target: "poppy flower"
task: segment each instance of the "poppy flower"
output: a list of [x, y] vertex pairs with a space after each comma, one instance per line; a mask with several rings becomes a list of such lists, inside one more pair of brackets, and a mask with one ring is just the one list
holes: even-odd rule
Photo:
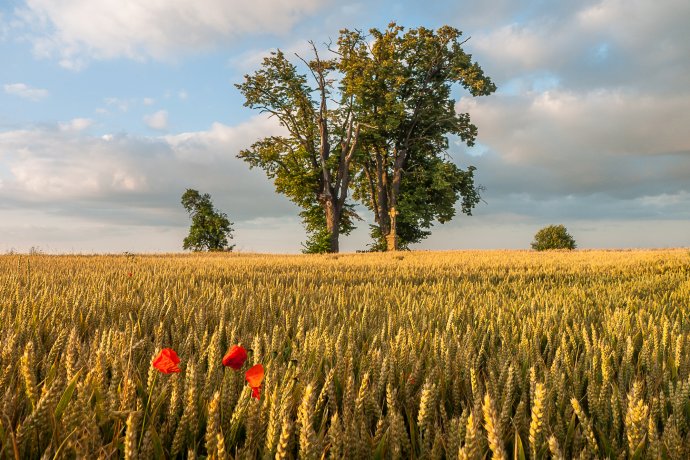
[[164, 348], [154, 360], [152, 364], [157, 369], [161, 372], [165, 374], [175, 373], [179, 373], [181, 369], [177, 366], [180, 362], [180, 359], [174, 350], [170, 348]]
[[256, 364], [245, 373], [245, 378], [252, 390], [251, 396], [256, 399], [260, 399], [260, 394], [261, 384], [264, 377], [264, 367], [260, 364]]
[[130, 277], [132, 277], [133, 274], [131, 273], [133, 272], [129, 272], [128, 275]]
[[237, 345], [233, 345], [229, 350], [222, 360], [222, 364], [227, 367], [230, 367], [235, 370], [239, 370], [243, 365], [247, 358], [247, 351], [241, 346]]

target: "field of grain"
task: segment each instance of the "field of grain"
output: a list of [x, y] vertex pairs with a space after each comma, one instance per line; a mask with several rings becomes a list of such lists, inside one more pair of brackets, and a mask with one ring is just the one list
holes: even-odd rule
[[[215, 254], [174, 256], [79, 256], [9, 255], [0, 257], [0, 458], [164, 458], [185, 457], [232, 458], [690, 458], [690, 255], [687, 250], [610, 252], [596, 251], [541, 253], [510, 251], [293, 256]], [[180, 373], [162, 374], [151, 363], [162, 348], [173, 348], [181, 358]], [[249, 359], [238, 372], [221, 364], [221, 358], [233, 343], [249, 349]], [[265, 367], [260, 399], [252, 398], [243, 373], [256, 362]]]

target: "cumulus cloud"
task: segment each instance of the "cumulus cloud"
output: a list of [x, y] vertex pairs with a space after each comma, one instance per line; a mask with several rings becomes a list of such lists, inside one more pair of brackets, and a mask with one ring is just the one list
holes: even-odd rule
[[690, 114], [687, 110], [690, 97], [654, 97], [634, 91], [614, 90], [596, 90], [584, 93], [561, 90], [552, 90], [540, 93], [511, 96], [498, 95], [483, 99], [462, 98], [457, 109], [463, 112], [468, 111], [480, 127], [482, 142], [489, 142], [508, 159], [515, 158], [527, 159], [533, 156], [568, 156], [561, 153], [574, 154], [580, 152], [623, 154], [648, 154], [680, 152], [690, 150], [690, 140], [683, 129], [690, 123]]
[[90, 59], [106, 59], [120, 57], [139, 59], [170, 59], [182, 53], [208, 49], [227, 42], [247, 34], [271, 32], [280, 34], [289, 31], [297, 21], [323, 7], [325, 3], [319, 0], [257, 0], [250, 2], [229, 2], [222, 0], [174, 0], [142, 2], [135, 0], [111, 1], [73, 0], [27, 0], [26, 7], [17, 12], [26, 24], [33, 28], [32, 38], [35, 54], [42, 56], [57, 56], [65, 67], [80, 68]]
[[642, 1], [601, 0], [581, 2], [554, 2], [539, 8], [528, 8], [535, 2], [522, 2], [516, 11], [521, 11], [520, 19], [511, 19], [475, 35], [467, 45], [484, 68], [499, 84], [499, 93], [486, 98], [462, 97], [457, 106], [460, 112], [469, 112], [479, 129], [480, 155], [471, 156], [461, 148], [456, 148], [459, 163], [477, 165], [479, 179], [486, 187], [487, 208], [500, 213], [513, 209], [532, 217], [551, 216], [599, 219], [607, 215], [622, 218], [686, 218], [681, 206], [670, 205], [680, 199], [686, 205], [690, 174], [690, 140], [685, 133], [690, 122], [690, 94], [685, 76], [690, 72], [690, 32], [685, 25], [690, 18], [690, 4], [675, 0], [664, 1], [665, 7]]
[[[553, 2], [548, 4], [528, 2], [532, 6], [522, 5], [523, 18], [495, 25], [474, 35], [468, 45], [487, 62], [486, 68], [500, 82], [505, 83], [519, 75], [545, 71], [559, 75], [563, 84], [573, 89], [580, 88], [628, 86], [641, 86], [656, 92], [673, 91], [673, 87], [684, 87], [690, 58], [690, 30], [686, 25], [690, 17], [690, 4], [681, 0], [665, 0], [660, 3], [652, 3], [642, 0], [602, 0], [581, 2]], [[525, 17], [524, 12], [539, 11]]]
[[8, 94], [14, 95], [22, 98], [34, 101], [38, 101], [48, 96], [49, 94], [48, 90], [44, 89], [34, 88], [24, 83], [14, 83], [10, 84], [4, 84], [4, 91]]
[[[234, 127], [216, 123], [209, 130], [162, 137], [149, 137], [114, 134], [91, 136], [77, 130], [43, 126], [0, 133], [0, 165], [6, 172], [0, 192], [0, 201], [11, 207], [27, 209], [52, 209], [56, 212], [85, 218], [91, 216], [98, 221], [113, 220], [155, 225], [169, 224], [180, 215], [179, 197], [187, 186], [211, 193], [221, 209], [226, 210], [233, 219], [249, 220], [262, 215], [273, 216], [293, 213], [286, 199], [274, 194], [272, 186], [261, 171], [250, 170], [245, 163], [235, 157], [236, 153], [259, 137], [283, 132], [272, 119], [257, 117]], [[160, 214], [148, 214], [151, 208], [162, 210]], [[246, 196], [255, 197], [250, 203]]]
[[38, 128], [0, 133], [0, 158], [11, 176], [5, 183], [3, 194], [8, 201], [16, 200], [37, 203], [66, 201], [91, 198], [95, 199], [107, 197], [111, 193], [116, 194], [136, 190], [145, 191], [147, 186], [147, 178], [141, 174], [132, 158], [117, 157], [116, 151], [101, 141], [88, 137], [81, 136], [73, 129], [56, 129]]
[[215, 206], [227, 213], [235, 224], [238, 249], [247, 250], [299, 251], [304, 235], [295, 206], [273, 190], [273, 186], [260, 170], [252, 170], [234, 155], [262, 136], [282, 134], [282, 130], [273, 119], [260, 116], [235, 126], [216, 123], [208, 130], [158, 137], [149, 137], [114, 134], [91, 136], [79, 131], [43, 126], [0, 133], [0, 170], [6, 170], [0, 190], [0, 205], [6, 218], [0, 224], [0, 240], [11, 241], [12, 245], [27, 248], [36, 244], [53, 251], [100, 251], [105, 250], [178, 251], [189, 224], [188, 217], [179, 203], [180, 197], [187, 187], [212, 194]]
[[160, 110], [152, 114], [144, 116], [144, 121], [146, 125], [155, 130], [165, 131], [168, 127], [168, 112], [164, 110]]
[[632, 92], [606, 91], [578, 94], [565, 91], [550, 91], [534, 95], [512, 96], [496, 96], [492, 99], [474, 100], [463, 99], [458, 105], [460, 111], [468, 111], [479, 128], [479, 139], [487, 149], [483, 156], [465, 156], [462, 161], [478, 167], [484, 183], [491, 192], [500, 194], [523, 193], [544, 198], [601, 193], [620, 198], [636, 198], [647, 194], [674, 193], [689, 189], [687, 180], [690, 175], [690, 139], [683, 133], [690, 122], [690, 114], [686, 109], [690, 104], [690, 97], [672, 98], [652, 98]]

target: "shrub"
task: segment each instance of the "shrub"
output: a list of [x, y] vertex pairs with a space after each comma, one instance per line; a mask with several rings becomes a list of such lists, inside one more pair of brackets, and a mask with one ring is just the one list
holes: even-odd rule
[[531, 244], [532, 249], [539, 251], [557, 249], [566, 249], [571, 250], [576, 248], [576, 243], [573, 237], [568, 233], [566, 228], [562, 225], [551, 225], [540, 230], [535, 234], [534, 240]]

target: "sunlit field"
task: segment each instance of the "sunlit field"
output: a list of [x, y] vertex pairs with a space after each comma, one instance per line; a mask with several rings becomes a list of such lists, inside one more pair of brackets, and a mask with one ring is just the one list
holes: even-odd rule
[[[690, 254], [687, 249], [662, 251], [584, 251], [543, 253], [511, 251], [289, 256], [216, 254], [159, 256], [83, 256], [7, 255], [0, 258], [0, 458], [163, 458], [186, 457], [231, 458], [690, 458]], [[153, 365], [161, 350], [170, 348], [179, 356], [179, 373], [171, 362], [163, 373]], [[241, 345], [249, 354], [237, 370], [222, 363], [232, 345]], [[250, 384], [244, 376], [255, 363], [264, 366], [265, 378]]]

